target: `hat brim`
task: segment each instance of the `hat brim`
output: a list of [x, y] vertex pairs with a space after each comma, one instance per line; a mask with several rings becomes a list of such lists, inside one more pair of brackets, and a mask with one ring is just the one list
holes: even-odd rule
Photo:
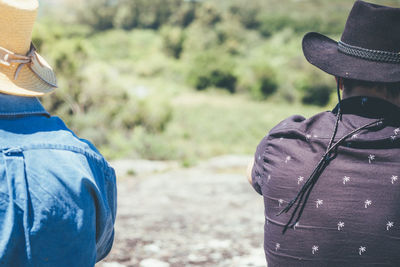
[[308, 62], [329, 74], [340, 77], [351, 79], [374, 82], [400, 82], [400, 64], [379, 62], [372, 61], [347, 55], [339, 51], [337, 42], [321, 34], [314, 32], [312, 32], [305, 35], [303, 39], [302, 46], [304, 55]]

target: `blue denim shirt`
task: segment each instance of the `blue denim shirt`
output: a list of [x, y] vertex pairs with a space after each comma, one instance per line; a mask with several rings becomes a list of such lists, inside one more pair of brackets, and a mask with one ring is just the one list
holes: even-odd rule
[[107, 255], [111, 248], [114, 236], [114, 224], [116, 212], [116, 187], [115, 172], [91, 143], [76, 137], [58, 117], [51, 117], [36, 98], [27, 98], [0, 94], [0, 266], [32, 266], [83, 267], [92, 266]]

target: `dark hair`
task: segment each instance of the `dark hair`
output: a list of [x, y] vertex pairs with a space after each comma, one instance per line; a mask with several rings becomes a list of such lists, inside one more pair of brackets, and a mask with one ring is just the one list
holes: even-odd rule
[[382, 91], [386, 90], [386, 96], [390, 98], [396, 98], [400, 96], [400, 82], [393, 83], [375, 82], [370, 82], [358, 80], [350, 79], [343, 78], [343, 85], [346, 91], [350, 92], [353, 88], [357, 87], [361, 87], [373, 90]]

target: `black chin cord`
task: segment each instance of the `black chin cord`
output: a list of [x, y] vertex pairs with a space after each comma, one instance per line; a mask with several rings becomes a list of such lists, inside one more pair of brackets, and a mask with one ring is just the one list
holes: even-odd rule
[[[317, 182], [320, 176], [324, 170], [329, 164], [336, 156], [339, 145], [349, 137], [362, 130], [378, 124], [384, 120], [380, 119], [362, 126], [345, 135], [335, 143], [334, 142], [337, 133], [339, 122], [342, 117], [341, 105], [340, 86], [340, 80], [338, 77], [337, 86], [337, 92], [339, 101], [336, 121], [334, 131], [325, 153], [295, 198], [289, 202], [287, 206], [277, 214], [277, 216], [290, 211], [295, 204], [297, 204], [289, 220], [285, 226], [283, 230], [283, 235], [287, 230], [289, 228], [293, 228], [299, 221], [302, 215], [311, 192], [314, 186]], [[294, 220], [295, 216], [297, 218]]]

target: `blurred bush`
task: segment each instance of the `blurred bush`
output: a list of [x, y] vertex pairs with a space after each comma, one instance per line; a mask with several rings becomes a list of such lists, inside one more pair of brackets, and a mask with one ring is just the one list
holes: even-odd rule
[[296, 87], [301, 93], [301, 99], [302, 103], [310, 105], [325, 106], [329, 103], [331, 95], [335, 90], [334, 86], [334, 82], [326, 78], [326, 76], [315, 71], [304, 74], [296, 83]]
[[321, 106], [325, 106], [329, 103], [331, 94], [333, 90], [331, 86], [324, 84], [312, 84], [314, 85], [308, 87], [304, 92], [304, 96], [302, 98], [302, 102], [305, 104], [311, 104]]
[[191, 69], [189, 73], [188, 80], [190, 84], [199, 90], [203, 90], [207, 88], [212, 87], [222, 88], [227, 90], [232, 93], [235, 92], [237, 77], [235, 74], [235, 64], [232, 59], [226, 56], [222, 58], [220, 51], [214, 50], [216, 51], [208, 51], [198, 55], [195, 57], [191, 65]]
[[180, 0], [154, 0], [150, 1], [146, 0], [88, 0], [74, 5], [76, 20], [79, 22], [90, 26], [96, 31], [100, 31], [110, 29], [114, 27], [126, 29], [127, 30], [135, 28], [143, 28], [158, 29], [163, 25], [170, 22], [177, 10], [181, 10], [182, 6], [181, 17], [177, 20], [184, 25], [189, 25], [194, 15], [193, 10], [185, 6], [183, 9], [183, 2]]
[[164, 26], [162, 30], [161, 29], [161, 34], [163, 41], [164, 50], [170, 55], [177, 59], [179, 59], [183, 50], [184, 47], [185, 35], [184, 31], [179, 27], [176, 27]]
[[246, 42], [246, 31], [243, 27], [238, 21], [232, 20], [224, 20], [216, 25], [215, 30], [218, 42], [217, 44], [228, 53], [232, 55], [232, 56], [237, 55], [241, 53], [244, 45], [242, 44]]
[[200, 21], [203, 24], [207, 26], [212, 26], [216, 24], [222, 20], [222, 15], [220, 11], [214, 3], [210, 2], [205, 2], [205, 3], [201, 5], [196, 14], [196, 19]]
[[257, 100], [264, 100], [266, 99], [278, 91], [279, 87], [276, 72], [271, 66], [266, 63], [262, 62], [253, 65], [247, 68], [246, 72], [241, 73], [239, 77], [238, 91], [246, 93], [250, 93], [253, 98]]
[[196, 3], [183, 3], [178, 10], [175, 10], [174, 14], [171, 18], [170, 22], [174, 25], [184, 28], [190, 25], [196, 18], [196, 7], [197, 7]]
[[84, 1], [72, 1], [70, 8], [75, 11], [76, 15], [76, 19], [78, 23], [90, 26], [93, 30], [98, 31], [105, 30], [113, 28], [115, 14], [117, 14], [119, 6], [117, 1], [111, 0], [88, 0]]
[[245, 28], [250, 29], [255, 29], [259, 27], [260, 22], [258, 18], [261, 11], [262, 11], [261, 6], [259, 1], [241, 1], [237, 2], [237, 1], [230, 6], [229, 11], [232, 15], [236, 16], [240, 22]]
[[258, 30], [265, 37], [269, 37], [275, 33], [280, 31], [284, 29], [285, 28], [290, 28], [295, 25], [295, 24], [291, 18], [286, 15], [265, 15], [260, 18]]
[[214, 49], [218, 46], [219, 38], [217, 32], [213, 29], [207, 27], [196, 21], [189, 26], [189, 27], [185, 29], [186, 34], [186, 38], [184, 46], [184, 50], [187, 57], [192, 57], [203, 51], [208, 51], [206, 50]]
[[265, 99], [276, 92], [278, 88], [278, 83], [276, 75], [276, 72], [269, 66], [265, 64], [261, 65], [257, 65], [253, 67], [253, 71], [255, 80], [251, 89], [251, 92], [254, 97], [258, 99]]

